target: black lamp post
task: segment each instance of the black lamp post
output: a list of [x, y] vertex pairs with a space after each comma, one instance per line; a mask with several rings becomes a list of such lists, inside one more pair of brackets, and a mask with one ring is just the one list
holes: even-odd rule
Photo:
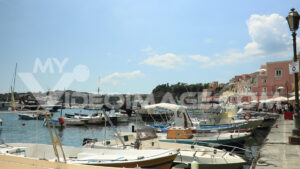
[[286, 93], [287, 101], [289, 104], [289, 97], [288, 99], [289, 95], [288, 92], [289, 90], [288, 85], [288, 81], [285, 82], [286, 88], [285, 86], [286, 89]]
[[[291, 136], [289, 140], [290, 144], [300, 144], [300, 123], [299, 104], [299, 95], [298, 90], [299, 92], [298, 85], [298, 73], [294, 73], [295, 85], [295, 116], [294, 114], [295, 120], [295, 128], [293, 131], [293, 136]], [[297, 62], [297, 58], [296, 41], [296, 32], [299, 26], [299, 21], [300, 17], [297, 11], [296, 12], [294, 8], [293, 7], [286, 18], [290, 29], [292, 33], [293, 41], [293, 55], [294, 53], [293, 61], [296, 62]]]

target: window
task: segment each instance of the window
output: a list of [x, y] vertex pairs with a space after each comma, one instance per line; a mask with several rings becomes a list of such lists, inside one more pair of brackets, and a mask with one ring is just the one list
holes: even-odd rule
[[267, 83], [267, 79], [262, 79], [262, 83]]
[[280, 69], [276, 69], [275, 72], [275, 77], [282, 77], [282, 70]]
[[267, 92], [267, 87], [263, 87], [262, 90], [262, 92]]

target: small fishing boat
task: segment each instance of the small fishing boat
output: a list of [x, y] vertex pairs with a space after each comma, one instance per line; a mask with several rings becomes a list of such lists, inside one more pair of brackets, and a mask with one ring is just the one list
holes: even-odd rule
[[52, 114], [52, 113], [48, 111], [35, 111], [37, 112], [33, 112], [19, 113], [18, 115], [19, 119], [26, 120], [44, 120], [45, 116], [53, 115]]
[[67, 126], [82, 126], [86, 124], [87, 122], [87, 120], [85, 120], [78, 118], [64, 118], [64, 124]]
[[[104, 121], [104, 115], [103, 117], [102, 113], [85, 114], [80, 113], [68, 114], [70, 113], [65, 113], [65, 116], [67, 119], [77, 119], [78, 123], [80, 123], [79, 121], [81, 120], [82, 122], [83, 120], [84, 124], [88, 124], [95, 125], [102, 124]], [[80, 120], [78, 120], [79, 118]], [[75, 121], [77, 120], [73, 120]]]
[[116, 116], [118, 124], [119, 123], [125, 123], [129, 122], [129, 118], [128, 115], [120, 112], [115, 112], [114, 115]]
[[212, 144], [216, 147], [218, 147], [224, 145], [235, 145], [235, 144], [244, 142], [251, 134], [250, 132], [212, 132], [194, 133], [193, 134], [194, 130], [189, 128], [172, 127], [168, 129], [167, 128], [167, 133], [157, 133], [159, 141], [163, 142], [176, 143], [188, 144], [195, 145], [193, 144], [200, 145], [207, 145]]
[[64, 121], [57, 119], [50, 120], [48, 119], [44, 119], [43, 126], [47, 126], [47, 122], [52, 126], [53, 125], [58, 128], [61, 127], [65, 127], [66, 125], [64, 122]]
[[19, 119], [24, 120], [34, 120], [38, 119], [38, 115], [35, 113], [22, 113], [18, 114]]
[[[198, 162], [199, 168], [210, 169], [228, 168], [233, 169], [242, 168], [240, 167], [246, 163], [244, 159], [233, 153], [225, 150], [221, 150], [216, 148], [204, 146], [193, 145], [174, 143], [160, 142], [156, 139], [155, 132], [148, 130], [142, 131], [138, 129], [136, 133], [128, 133], [124, 132], [120, 133], [120, 138], [103, 141], [98, 143], [96, 139], [83, 140], [85, 141], [83, 146], [85, 147], [105, 149], [178, 149], [179, 153], [173, 163], [178, 163], [191, 164], [195, 160]], [[122, 138], [122, 142], [118, 140]], [[145, 134], [140, 134], [143, 132]]]
[[[24, 147], [17, 147], [6, 144], [5, 144], [0, 145], [0, 164], [1, 168], [10, 169], [44, 169], [57, 168], [59, 165], [59, 168], [70, 169], [114, 169], [111, 167], [104, 167], [85, 165], [70, 164], [62, 162], [55, 160], [46, 159], [46, 157], [41, 154], [37, 155], [32, 155], [32, 152], [36, 152], [36, 151], [38, 147], [37, 145], [35, 150], [31, 149], [27, 149], [24, 151]], [[24, 155], [25, 152], [30, 153], [27, 151], [32, 151], [29, 155]]]
[[75, 114], [65, 113], [65, 117], [68, 118], [72, 118], [76, 115]]
[[[62, 146], [66, 160], [66, 164], [74, 164], [99, 166], [99, 169], [107, 167], [136, 168], [135, 167], [145, 168], [166, 169], [170, 169], [171, 166], [178, 153], [177, 151], [173, 150], [161, 150], [163, 149], [155, 150], [117, 150], [99, 149], [83, 148], [66, 146]], [[0, 154], [20, 157], [34, 159], [42, 159], [46, 162], [47, 161], [56, 161], [56, 157], [52, 145], [41, 144], [19, 143], [9, 143], [0, 145]]]
[[88, 115], [84, 116], [86, 115], [82, 116], [81, 114], [77, 115], [75, 113], [75, 117], [86, 121], [86, 124], [94, 124], [92, 125], [102, 124], [104, 121], [104, 115], [103, 117], [102, 113], [95, 113]]

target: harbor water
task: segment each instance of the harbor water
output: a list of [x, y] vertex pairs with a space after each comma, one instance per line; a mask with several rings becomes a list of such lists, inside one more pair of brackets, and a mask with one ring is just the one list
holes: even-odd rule
[[[18, 113], [0, 113], [0, 118], [4, 121], [0, 129], [0, 136], [1, 140], [7, 143], [19, 143], [17, 142], [28, 143], [52, 144], [49, 133], [47, 127], [43, 126], [43, 120], [20, 120], [18, 117]], [[77, 147], [82, 146], [82, 142], [84, 138], [97, 138], [99, 142], [105, 139], [109, 139], [115, 137], [115, 130], [113, 127], [102, 125], [90, 125], [86, 126], [68, 126], [62, 129], [57, 129], [60, 139], [63, 145], [71, 146], [75, 146]], [[248, 162], [248, 164], [244, 165], [244, 169], [250, 168], [251, 162], [258, 152], [262, 144], [270, 129], [271, 128], [259, 128], [254, 131], [252, 136], [242, 145], [235, 145], [247, 150], [243, 151], [235, 150], [234, 152], [245, 158]], [[117, 130], [123, 132], [127, 132], [131, 131], [131, 126], [136, 124], [135, 122], [131, 122], [127, 123], [119, 123], [115, 126]], [[62, 112], [62, 117], [66, 113], [78, 113], [91, 114], [96, 112], [89, 110], [73, 109], [64, 109]], [[60, 116], [60, 112], [58, 112], [53, 114], [53, 119], [56, 119]], [[268, 126], [272, 126], [273, 121], [270, 121]]]

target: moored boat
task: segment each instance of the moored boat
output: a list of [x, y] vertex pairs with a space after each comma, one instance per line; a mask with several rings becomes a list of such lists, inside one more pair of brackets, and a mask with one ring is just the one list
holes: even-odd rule
[[174, 143], [178, 143], [194, 145], [194, 144], [198, 145], [202, 145], [206, 146], [207, 145], [212, 144], [216, 147], [218, 147], [224, 145], [235, 145], [235, 144], [244, 142], [251, 134], [250, 132], [211, 132], [197, 133], [193, 133], [193, 129], [172, 128], [168, 128], [170, 129], [167, 129], [167, 133], [158, 133], [158, 137], [159, 141], [164, 142]]
[[124, 114], [120, 112], [115, 112], [114, 115], [116, 116], [118, 124], [119, 123], [125, 123], [129, 122], [129, 118], [127, 114]]
[[[124, 133], [126, 132], [121, 133], [121, 138], [124, 144], [118, 139], [114, 139], [98, 142], [94, 139], [90, 139], [89, 141], [85, 143], [84, 147], [88, 147], [104, 149], [132, 149], [136, 148], [141, 149], [178, 149], [179, 153], [174, 161], [176, 163], [192, 164], [191, 163], [196, 160], [198, 163], [199, 168], [210, 169], [227, 168], [234, 169], [239, 168], [247, 162], [244, 159], [235, 154], [231, 152], [227, 152], [226, 150], [221, 150], [216, 148], [204, 146], [193, 145], [174, 143], [160, 142], [150, 133], [141, 134], [148, 137], [152, 135], [151, 139], [144, 138], [146, 137], [140, 138], [140, 129], [137, 133]], [[137, 137], [141, 139], [138, 140]]]
[[87, 121], [82, 119], [76, 118], [64, 118], [64, 124], [67, 126], [82, 126], [86, 124], [87, 122]]
[[[88, 165], [99, 166], [99, 169], [102, 167], [110, 167], [133, 168], [137, 167], [144, 168], [169, 169], [172, 164], [178, 153], [177, 151], [171, 150], [115, 150], [101, 149], [81, 148], [77, 147], [63, 146], [64, 153], [66, 158], [66, 164], [73, 164]], [[42, 159], [46, 161], [56, 161], [56, 157], [51, 145], [41, 144], [19, 143], [0, 144], [0, 154], [15, 156], [33, 159]]]
[[38, 119], [38, 115], [35, 113], [22, 113], [18, 114], [19, 119], [26, 120], [31, 120]]

